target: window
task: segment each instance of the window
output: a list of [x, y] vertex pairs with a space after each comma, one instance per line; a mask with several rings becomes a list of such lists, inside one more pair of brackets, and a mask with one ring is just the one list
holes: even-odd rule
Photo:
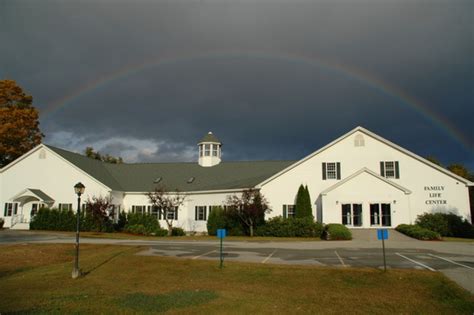
[[210, 149], [211, 145], [209, 144], [205, 144], [204, 146], [205, 150], [204, 155], [206, 156], [210, 156], [210, 152], [211, 148]]
[[4, 217], [15, 215], [17, 214], [18, 210], [18, 203], [5, 203], [4, 213]]
[[213, 144], [212, 147], [212, 155], [216, 157], [218, 156], [218, 146], [217, 144]]
[[178, 220], [178, 208], [176, 208], [173, 210], [166, 211], [165, 216], [167, 220]]
[[207, 207], [205, 206], [196, 206], [195, 209], [195, 220], [198, 221], [206, 221], [207, 219]]
[[399, 163], [398, 161], [381, 161], [380, 164], [380, 175], [386, 178], [393, 178], [398, 179], [400, 178]]
[[40, 204], [35, 203], [33, 204], [32, 205], [31, 211], [30, 213], [30, 217], [31, 217], [35, 216], [38, 211], [39, 205]]
[[146, 213], [146, 206], [144, 205], [132, 205], [132, 213], [142, 213], [142, 214]]
[[159, 207], [155, 206], [151, 206], [151, 213], [152, 215], [158, 217], [156, 218], [161, 219], [160, 211], [158, 210], [160, 210]]
[[322, 163], [322, 170], [323, 180], [330, 179], [341, 179], [341, 175], [340, 162], [325, 162], [327, 163]]
[[355, 136], [354, 141], [354, 146], [357, 147], [361, 147], [365, 146], [365, 141], [363, 135], [359, 134]]
[[296, 210], [295, 205], [283, 205], [283, 217], [286, 218], [295, 217], [296, 213]]
[[72, 203], [59, 203], [58, 206], [58, 210], [63, 210], [70, 211], [68, 210], [72, 211]]
[[203, 145], [199, 145], [199, 156], [202, 157], [203, 155]]

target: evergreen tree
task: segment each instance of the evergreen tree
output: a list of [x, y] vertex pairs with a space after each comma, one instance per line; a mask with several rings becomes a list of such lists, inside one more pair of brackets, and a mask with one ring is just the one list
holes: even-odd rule
[[306, 187], [301, 184], [298, 190], [298, 191], [296, 199], [296, 213], [295, 215], [297, 218], [312, 217], [312, 211], [311, 202], [308, 189], [306, 185]]

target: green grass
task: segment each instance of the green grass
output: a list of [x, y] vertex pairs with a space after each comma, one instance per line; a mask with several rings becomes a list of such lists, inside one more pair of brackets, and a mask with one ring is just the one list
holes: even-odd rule
[[444, 241], [451, 242], [462, 242], [473, 243], [474, 241], [474, 239], [465, 238], [453, 237], [442, 237], [443, 242]]
[[166, 312], [172, 314], [323, 314], [370, 314], [374, 313], [433, 314], [472, 314], [474, 310], [473, 296], [439, 273], [419, 270], [390, 270], [385, 273], [377, 269], [327, 268], [306, 266], [270, 265], [226, 262], [225, 268], [220, 269], [217, 261], [180, 259], [165, 257], [141, 256], [133, 255], [145, 247], [101, 245], [81, 245], [81, 267], [86, 275], [76, 280], [71, 279], [73, 255], [73, 245], [34, 244], [30, 245], [0, 245], [0, 313], [29, 313], [130, 314]]

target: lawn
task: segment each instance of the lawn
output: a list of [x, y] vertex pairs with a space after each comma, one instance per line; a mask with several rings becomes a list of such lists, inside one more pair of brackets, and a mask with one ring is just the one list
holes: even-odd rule
[[217, 262], [161, 257], [136, 256], [134, 253], [145, 248], [107, 245], [81, 245], [81, 266], [86, 275], [78, 280], [71, 279], [72, 264], [74, 250], [72, 245], [4, 245], [0, 246], [0, 314], [15, 313], [152, 313], [161, 312], [195, 314], [205, 314], [284, 313], [365, 314], [369, 313], [472, 314], [474, 310], [474, 300], [472, 296], [439, 273], [413, 270], [391, 270], [386, 273], [373, 269], [346, 269], [280, 265], [267, 265], [226, 262], [224, 269], [219, 269]]

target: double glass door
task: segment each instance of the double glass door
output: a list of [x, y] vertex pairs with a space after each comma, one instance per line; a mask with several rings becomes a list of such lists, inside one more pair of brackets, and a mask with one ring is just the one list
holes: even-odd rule
[[370, 222], [371, 226], [391, 226], [391, 205], [388, 203], [376, 203], [374, 204], [370, 204]]
[[362, 204], [342, 204], [342, 223], [345, 225], [351, 226], [355, 226], [359, 227], [362, 226]]

